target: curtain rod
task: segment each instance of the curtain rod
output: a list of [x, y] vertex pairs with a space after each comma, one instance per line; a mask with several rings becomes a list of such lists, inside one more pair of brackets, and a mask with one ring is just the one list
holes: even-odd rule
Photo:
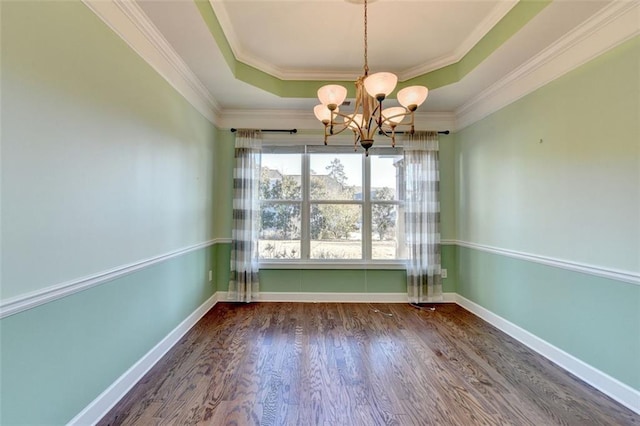
[[[297, 134], [297, 129], [293, 128], [295, 129], [261, 129], [260, 132], [281, 133]], [[232, 128], [229, 130], [233, 133], [234, 133], [239, 129], [233, 128]]]
[[[450, 132], [449, 130], [445, 130], [443, 131], [439, 131], [436, 133], [441, 134], [447, 135], [451, 133]], [[396, 131], [395, 133], [396, 135], [400, 134], [404, 134], [409, 132], [403, 131]], [[383, 135], [384, 133], [381, 131], [378, 132], [379, 135]]]
[[[295, 129], [261, 129], [260, 132], [279, 133], [284, 133], [295, 134], [297, 133], [297, 129], [293, 128]], [[438, 134], [442, 134], [446, 135], [450, 134], [450, 130], [445, 130], [443, 131], [438, 131]], [[232, 128], [229, 130], [233, 133], [234, 133], [239, 129], [233, 128]], [[403, 131], [398, 131], [394, 133], [397, 134], [403, 134], [407, 132]], [[384, 133], [381, 131], [378, 132], [381, 136]]]

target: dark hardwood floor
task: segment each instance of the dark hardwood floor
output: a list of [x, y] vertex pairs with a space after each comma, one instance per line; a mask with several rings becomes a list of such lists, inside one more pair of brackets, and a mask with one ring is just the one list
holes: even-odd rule
[[137, 424], [288, 425], [639, 425], [640, 417], [592, 388], [467, 311], [453, 304], [438, 305], [435, 312], [423, 311], [405, 304], [270, 303], [232, 304], [217, 304], [101, 421], [101, 425]]

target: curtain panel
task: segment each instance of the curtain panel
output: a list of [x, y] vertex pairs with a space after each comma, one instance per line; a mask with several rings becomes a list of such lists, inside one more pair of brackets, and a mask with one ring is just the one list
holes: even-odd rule
[[415, 132], [414, 136], [410, 134], [404, 143], [405, 182], [406, 188], [405, 217], [405, 225], [407, 252], [407, 287], [409, 302], [414, 303], [436, 302], [442, 300], [440, 236], [439, 170], [439, 145], [437, 132]]
[[239, 129], [236, 135], [235, 146], [235, 163], [233, 175], [233, 189], [234, 187], [232, 242], [230, 273], [230, 279], [228, 291], [228, 300], [242, 302], [249, 302], [257, 298], [259, 290], [258, 240], [260, 211], [259, 200], [259, 182], [260, 178], [262, 137], [260, 131]]

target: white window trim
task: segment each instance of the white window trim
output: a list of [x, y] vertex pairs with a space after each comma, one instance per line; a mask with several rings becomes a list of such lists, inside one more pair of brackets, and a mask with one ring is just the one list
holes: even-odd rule
[[[265, 152], [275, 154], [298, 153], [302, 155], [301, 174], [301, 200], [265, 200], [267, 204], [276, 203], [299, 204], [301, 209], [301, 236], [300, 259], [275, 260], [271, 259], [259, 259], [260, 269], [376, 269], [398, 270], [406, 268], [406, 259], [372, 259], [372, 204], [384, 204], [402, 206], [403, 200], [371, 200], [371, 160], [362, 153], [362, 185], [363, 191], [361, 200], [310, 200], [310, 154], [326, 152], [332, 154], [353, 153], [353, 146], [337, 145], [339, 146], [301, 145], [293, 146], [289, 144], [281, 145], [270, 143]], [[333, 204], [360, 205], [362, 209], [362, 259], [310, 259], [310, 225], [309, 216], [311, 204]], [[401, 152], [401, 148], [383, 147], [371, 150], [372, 156], [378, 150]]]
[[290, 269], [294, 270], [298, 269], [313, 270], [323, 270], [327, 269], [344, 270], [402, 270], [406, 269], [406, 260], [381, 260], [359, 261], [329, 260], [272, 260], [267, 259], [259, 261], [260, 269]]

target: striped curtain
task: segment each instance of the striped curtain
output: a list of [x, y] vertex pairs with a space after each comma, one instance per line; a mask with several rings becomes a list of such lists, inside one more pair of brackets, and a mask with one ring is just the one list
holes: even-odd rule
[[228, 294], [228, 300], [240, 302], [249, 302], [257, 298], [259, 289], [258, 273], [259, 273], [258, 255], [259, 207], [259, 184], [261, 165], [261, 153], [262, 137], [260, 131], [254, 130], [238, 130], [235, 143], [235, 162], [233, 178], [234, 195], [233, 202], [233, 219], [230, 279]]
[[407, 250], [407, 287], [409, 302], [416, 303], [442, 301], [440, 237], [439, 169], [439, 145], [437, 132], [416, 132], [405, 140], [404, 146], [405, 179], [406, 191], [405, 214], [405, 227]]

